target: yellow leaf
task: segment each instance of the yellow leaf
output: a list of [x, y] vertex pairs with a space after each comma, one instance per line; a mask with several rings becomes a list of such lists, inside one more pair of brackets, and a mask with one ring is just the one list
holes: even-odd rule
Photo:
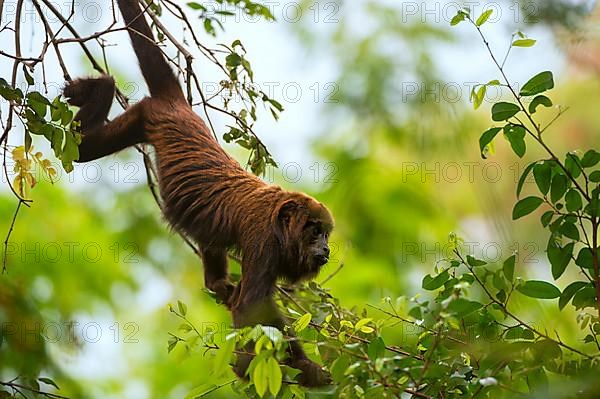
[[269, 391], [274, 395], [272, 396], [276, 397], [281, 388], [282, 382], [282, 373], [279, 365], [277, 361], [272, 357], [268, 358], [267, 367], [268, 381]]
[[13, 181], [13, 187], [16, 192], [21, 196], [23, 197], [22, 186], [21, 177], [20, 175], [16, 175]]
[[299, 332], [305, 329], [309, 324], [313, 316], [309, 313], [307, 313], [301, 317], [294, 322], [294, 328], [296, 332]]
[[12, 156], [13, 160], [18, 161], [24, 159], [25, 155], [25, 150], [24, 146], [19, 146], [12, 150]]
[[373, 332], [375, 330], [371, 327], [367, 326], [364, 326], [360, 328], [360, 330], [361, 332], [369, 334]]
[[25, 178], [27, 185], [31, 188], [33, 188], [36, 184], [37, 183], [35, 178], [31, 173], [27, 173], [25, 176]]

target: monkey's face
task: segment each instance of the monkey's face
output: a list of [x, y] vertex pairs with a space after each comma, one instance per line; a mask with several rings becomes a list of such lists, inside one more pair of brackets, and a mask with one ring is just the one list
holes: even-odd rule
[[328, 241], [331, 228], [318, 219], [309, 219], [304, 228], [302, 233], [300, 253], [305, 255], [301, 257], [305, 263], [308, 274], [317, 274], [321, 267], [329, 261], [330, 249]]
[[280, 275], [292, 282], [311, 278], [317, 275], [322, 266], [329, 261], [330, 251], [328, 240], [334, 224], [332, 216], [325, 206], [312, 198], [300, 193], [294, 193], [292, 198], [280, 206], [278, 214], [276, 233], [283, 250], [285, 261], [280, 270]]

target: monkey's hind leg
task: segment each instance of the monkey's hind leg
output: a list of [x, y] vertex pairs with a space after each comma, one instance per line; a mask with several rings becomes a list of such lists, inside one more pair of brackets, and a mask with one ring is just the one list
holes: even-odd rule
[[144, 141], [143, 109], [151, 99], [147, 98], [129, 108], [122, 114], [112, 121], [105, 123], [114, 97], [115, 89], [114, 81], [111, 77], [104, 75], [98, 78], [92, 78], [78, 79], [67, 84], [63, 92], [69, 103], [80, 108], [74, 119], [81, 122], [82, 141], [79, 147], [79, 157], [78, 162], [88, 162], [115, 153], [123, 149]]
[[111, 107], [115, 92], [115, 83], [112, 77], [105, 74], [98, 78], [88, 78], [78, 79], [68, 83], [64, 88], [63, 93], [69, 104], [80, 107], [74, 119], [80, 121], [82, 129], [84, 133], [89, 132], [92, 127], [99, 125], [103, 125], [107, 117]]
[[234, 284], [230, 282], [228, 274], [228, 267], [227, 252], [225, 249], [217, 248], [206, 248], [201, 251], [205, 280], [205, 286], [212, 291], [215, 292], [218, 299], [229, 307], [231, 307], [231, 299], [235, 288]]

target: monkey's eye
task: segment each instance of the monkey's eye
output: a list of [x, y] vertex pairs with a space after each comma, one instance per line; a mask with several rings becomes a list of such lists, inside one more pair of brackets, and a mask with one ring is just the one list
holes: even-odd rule
[[315, 226], [314, 228], [313, 226], [312, 233], [313, 237], [317, 237], [321, 235], [322, 233], [322, 231], [320, 227], [319, 226]]

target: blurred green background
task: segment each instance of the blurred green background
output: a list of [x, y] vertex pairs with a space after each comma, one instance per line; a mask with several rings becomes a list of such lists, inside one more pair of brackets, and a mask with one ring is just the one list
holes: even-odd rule
[[[485, 51], [476, 37], [448, 27], [448, 21], [410, 14], [405, 6], [381, 1], [362, 1], [358, 9], [347, 3], [338, 3], [337, 23], [317, 30], [308, 16], [295, 24], [282, 23], [296, 48], [312, 60], [329, 60], [336, 89], [329, 101], [311, 104], [318, 117], [297, 129], [310, 131], [311, 164], [306, 161], [302, 180], [293, 183], [275, 170], [275, 182], [289, 189], [308, 191], [330, 207], [336, 219], [332, 260], [317, 280], [336, 274], [325, 284], [344, 306], [361, 308], [384, 297], [412, 296], [420, 291], [421, 280], [445, 254], [448, 232], [457, 231], [477, 257], [498, 261], [519, 250], [518, 274], [551, 279], [544, 251], [547, 240], [534, 217], [511, 222], [517, 177], [528, 160], [541, 157], [541, 152], [531, 151], [524, 160], [516, 159], [506, 142], [498, 141], [495, 155], [487, 161], [480, 158], [477, 142], [480, 133], [489, 126], [486, 104], [475, 113], [468, 104], [469, 86], [450, 81], [454, 68], [478, 69], [467, 58]], [[0, 380], [5, 381], [19, 375], [53, 375], [66, 396], [104, 398], [181, 398], [196, 385], [231, 381], [233, 374], [217, 382], [211, 375], [212, 353], [185, 353], [181, 347], [167, 355], [168, 332], [176, 332], [180, 322], [168, 312], [168, 304], [181, 300], [188, 303], [190, 318], [205, 331], [225, 329], [231, 324], [228, 312], [204, 292], [201, 263], [179, 237], [169, 232], [145, 184], [145, 178], [134, 150], [91, 167], [79, 165], [73, 173], [87, 176], [88, 184], [72, 184], [65, 175], [54, 186], [42, 180], [33, 191], [34, 204], [20, 213], [7, 250], [8, 273], [0, 278]], [[538, 2], [534, 18], [503, 21], [492, 25], [501, 52], [515, 27], [539, 33], [545, 41], [543, 51], [533, 50], [539, 63], [548, 55], [558, 80], [554, 101], [572, 108], [547, 137], [559, 154], [579, 148], [599, 148], [600, 41], [592, 27], [600, 14], [584, 2]], [[545, 305], [519, 298], [517, 311], [526, 319], [561, 333], [561, 338], [577, 342], [580, 334], [572, 310], [559, 311], [552, 300]], [[0, 230], [7, 233], [17, 202], [5, 189], [0, 195]], [[509, 61], [517, 77], [537, 72], [516, 52]], [[208, 397], [231, 397], [234, 393], [227, 387]], [[289, 137], [283, 131], [273, 141], [284, 147]], [[395, 340], [399, 343], [414, 331], [398, 331]], [[473, 76], [473, 82], [495, 79], [496, 75]], [[573, 276], [566, 275], [557, 284], [563, 289]], [[515, 4], [499, 2], [506, 11]], [[231, 149], [243, 163], [245, 155]]]

